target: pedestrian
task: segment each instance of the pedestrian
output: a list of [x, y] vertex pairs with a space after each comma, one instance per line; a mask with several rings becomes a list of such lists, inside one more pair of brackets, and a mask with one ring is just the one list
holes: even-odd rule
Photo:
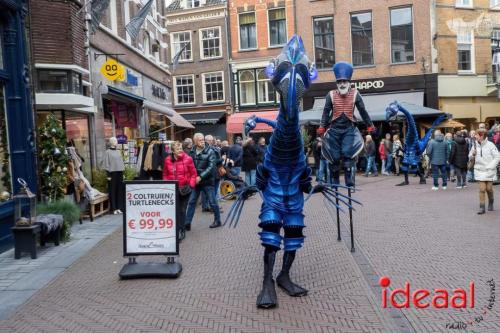
[[381, 174], [384, 175], [388, 175], [386, 171], [386, 163], [385, 144], [385, 139], [381, 139], [378, 150], [380, 159], [381, 159], [382, 164], [381, 169]]
[[243, 147], [243, 158], [242, 169], [245, 173], [245, 181], [248, 186], [252, 186], [256, 184], [256, 170], [259, 157], [259, 151], [254, 142], [252, 138], [247, 138]]
[[220, 210], [214, 195], [214, 184], [215, 180], [213, 171], [216, 166], [217, 159], [214, 151], [205, 142], [204, 136], [200, 133], [196, 133], [193, 138], [194, 144], [193, 148], [190, 153], [190, 155], [193, 160], [198, 175], [196, 179], [196, 185], [190, 197], [188, 204], [186, 216], [186, 231], [190, 231], [192, 220], [194, 215], [197, 202], [201, 192], [204, 192], [208, 199], [214, 215], [214, 221], [210, 226], [210, 228], [215, 228], [221, 226]]
[[241, 137], [237, 137], [235, 143], [236, 144], [231, 145], [228, 151], [228, 158], [232, 160], [234, 164], [232, 170], [238, 177], [240, 176], [243, 159], [242, 139]]
[[500, 154], [495, 145], [487, 139], [487, 131], [484, 129], [478, 129], [475, 134], [476, 141], [473, 146], [469, 154], [469, 158], [474, 159], [474, 174], [476, 181], [479, 181], [479, 198], [480, 208], [477, 214], [485, 214], [485, 194], [488, 193], [488, 210], [493, 211], [494, 196], [492, 184], [497, 178], [497, 167], [500, 160]]
[[400, 140], [399, 135], [395, 134], [393, 137], [393, 146], [392, 155], [395, 167], [396, 175], [399, 176], [400, 174], [400, 163], [402, 158], [404, 154], [403, 146]]
[[377, 153], [375, 144], [371, 136], [372, 135], [366, 135], [365, 143], [365, 147], [367, 163], [366, 170], [364, 176], [368, 177], [370, 172], [373, 170], [373, 176], [377, 178], [378, 174], [376, 163], [375, 161], [376, 153]]
[[[469, 154], [470, 156], [470, 151], [471, 151], [475, 144], [475, 136], [476, 132], [473, 130], [471, 130], [467, 139], [468, 139], [468, 144]], [[474, 175], [474, 168], [473, 163], [469, 163], [467, 178], [469, 182], [475, 182]]]
[[[446, 133], [445, 138], [445, 142], [447, 143], [448, 147], [448, 160], [449, 162], [450, 155], [452, 150], [455, 143], [452, 133]], [[447, 163], [446, 169], [448, 181], [455, 182], [455, 171], [453, 166], [451, 163]]]
[[317, 182], [318, 180], [318, 176], [320, 163], [321, 155], [321, 137], [316, 137], [312, 145], [312, 155], [314, 159], [314, 168], [316, 179]]
[[258, 141], [258, 143], [257, 147], [259, 151], [259, 164], [263, 163], [264, 161], [264, 157], [267, 150], [266, 140], [265, 137], [260, 137]]
[[172, 153], [166, 157], [163, 170], [163, 180], [178, 180], [179, 196], [179, 216], [179, 239], [182, 240], [185, 238], [185, 231], [186, 209], [191, 194], [196, 185], [197, 172], [192, 158], [183, 151], [183, 145], [178, 140], [172, 144]]
[[461, 189], [467, 187], [467, 181], [466, 176], [468, 160], [468, 156], [469, 152], [466, 139], [466, 133], [462, 132], [458, 132], [455, 138], [455, 143], [452, 147], [452, 150], [450, 154], [450, 164], [454, 167], [457, 179], [456, 189]]
[[223, 140], [221, 143], [221, 157], [223, 156], [227, 156], [228, 152], [230, 147], [229, 148], [229, 144], [227, 140]]
[[190, 151], [191, 151], [193, 146], [193, 142], [191, 138], [185, 138], [182, 144], [183, 151], [187, 154], [189, 155]]
[[390, 133], [386, 133], [384, 144], [386, 160], [385, 170], [387, 175], [391, 175], [392, 171], [392, 157], [393, 147], [393, 143], [391, 140], [391, 135]]
[[[219, 197], [219, 187], [221, 178], [219, 174], [218, 170], [222, 165], [221, 151], [215, 144], [215, 138], [211, 135], [205, 135], [205, 141], [207, 145], [213, 150], [216, 155], [216, 166], [213, 171], [214, 175], [214, 194], [217, 201]], [[203, 192], [201, 194], [202, 212], [211, 212], [210, 204], [208, 199]], [[222, 210], [219, 206], [219, 209], [222, 214]]]
[[432, 190], [438, 190], [439, 186], [438, 182], [439, 174], [441, 172], [442, 182], [442, 189], [445, 190], [447, 189], [447, 182], [446, 167], [448, 160], [448, 144], [444, 141], [444, 137], [440, 130], [436, 130], [434, 133], [434, 138], [427, 149], [427, 151], [432, 169], [433, 179], [433, 185]]

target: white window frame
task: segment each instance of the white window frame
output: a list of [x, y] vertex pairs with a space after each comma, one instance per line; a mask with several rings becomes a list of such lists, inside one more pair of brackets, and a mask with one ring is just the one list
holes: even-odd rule
[[174, 58], [177, 52], [175, 47], [174, 46], [174, 40], [175, 40], [174, 36], [177, 34], [185, 33], [189, 33], [189, 40], [191, 52], [190, 53], [190, 58], [188, 59], [179, 59], [179, 63], [192, 62], [193, 60], [193, 48], [192, 37], [192, 33], [189, 29], [184, 31], [178, 31], [170, 33], [170, 39], [172, 47], [170, 48], [171, 54], [171, 60], [173, 61]]
[[[210, 27], [204, 28], [199, 30], [199, 41], [200, 59], [204, 60], [213, 59], [218, 59], [223, 57], [222, 38], [222, 30], [220, 26], [212, 26], [214, 27]], [[219, 31], [219, 56], [209, 57], [204, 57], [203, 38], [203, 31], [205, 30], [209, 30], [211, 29], [218, 29]]]
[[[203, 99], [203, 103], [206, 104], [211, 104], [225, 102], [225, 87], [224, 72], [222, 71], [217, 71], [213, 72], [201, 73], [202, 79], [202, 85]], [[211, 101], [207, 101], [206, 96], [206, 88], [205, 77], [211, 74], [220, 74], [222, 79], [222, 92], [223, 96], [221, 100]]]
[[[416, 61], [415, 46], [415, 33], [414, 22], [415, 24], [414, 17], [414, 7], [411, 5], [408, 6], [394, 7], [389, 8], [389, 31], [390, 53], [390, 61], [391, 65], [408, 64], [415, 63]], [[401, 9], [405, 9], [410, 7], [411, 11], [412, 27], [412, 31], [413, 57], [414, 61], [394, 62], [392, 60], [392, 30], [391, 11], [394, 10]], [[373, 22], [372, 25], [373, 27]]]
[[[458, 8], [473, 8], [473, 0], [455, 0], [455, 7]], [[468, 4], [464, 2], [469, 2]]]
[[109, 10], [110, 16], [110, 30], [116, 35], [118, 35], [117, 13], [117, 1], [115, 0], [111, 0], [109, 4], [110, 12]]
[[[189, 9], [198, 8], [202, 6], [202, 4], [201, 0], [198, 0], [198, 2], [198, 6], [193, 6], [194, 2], [197, 1], [197, 0], [184, 0], [185, 5], [185, 9]], [[187, 5], [190, 4], [190, 6]]]
[[[288, 18], [287, 14], [286, 7], [279, 7], [275, 8], [270, 8], [266, 11], [267, 19], [267, 24], [268, 44], [268, 48], [278, 48], [283, 46], [287, 44], [288, 38]], [[277, 9], [284, 9], [285, 11], [285, 33], [286, 39], [285, 37], [285, 42], [282, 44], [271, 45], [270, 36], [270, 26], [269, 15], [269, 11], [275, 10], [279, 10]], [[255, 36], [258, 36], [257, 32]]]
[[[314, 31], [315, 25], [314, 27], [315, 20], [322, 20], [331, 19], [333, 24], [332, 23], [333, 31], [333, 37], [334, 57], [334, 62], [335, 64], [336, 54], [335, 43], [336, 39], [335, 38], [334, 17], [332, 15], [328, 16], [312, 16], [311, 27], [312, 36], [313, 52], [313, 59], [316, 63], [316, 56], [315, 52], [316, 50], [315, 39], [315, 35]], [[317, 68], [318, 71], [327, 71], [331, 70], [331, 66], [330, 68]], [[278, 100], [279, 102], [279, 97]]]
[[475, 50], [474, 33], [474, 29], [469, 29], [471, 30], [467, 32], [470, 34], [471, 42], [470, 41], [471, 48], [470, 53], [471, 51], [471, 69], [469, 70], [459, 70], [458, 67], [458, 44], [469, 44], [464, 42], [460, 43], [459, 41], [460, 37], [460, 33], [457, 33], [457, 49], [456, 53], [457, 59], [457, 73], [460, 74], [473, 74], [476, 72], [475, 63]]
[[[257, 35], [258, 37], [258, 29], [257, 20], [256, 11], [246, 11], [248, 12], [243, 12], [237, 13], [237, 20], [238, 26], [237, 24], [238, 36], [238, 51], [249, 51], [258, 50], [259, 46], [258, 40]], [[241, 44], [240, 27], [239, 18], [241, 14], [246, 14], [249, 13], [254, 13], [255, 21], [255, 28], [256, 34], [255, 32], [256, 38], [256, 47], [254, 48], [241, 49]]]
[[[184, 74], [182, 75], [174, 76], [173, 78], [174, 92], [174, 104], [180, 106], [191, 105], [195, 105], [196, 103], [196, 87], [194, 74]], [[192, 78], [193, 86], [193, 102], [189, 103], [178, 103], [177, 84], [177, 78], [181, 78], [179, 77], [190, 77]]]
[[[269, 93], [270, 88], [274, 90], [275, 90], [275, 94], [277, 92], [272, 86], [271, 80], [270, 79], [266, 77], [265, 79], [259, 79], [259, 73], [263, 72], [264, 76], [265, 76], [265, 68], [255, 69], [255, 82], [257, 93], [256, 101], [258, 105], [273, 104], [274, 104], [276, 100], [267, 101]], [[259, 83], [264, 83], [266, 88], [265, 97], [266, 101], [261, 101], [260, 96], [261, 98]]]
[[[363, 11], [355, 12], [350, 12], [349, 15], [349, 33], [350, 47], [351, 65], [352, 63], [354, 68], [361, 68], [372, 67], [376, 66], [375, 49], [374, 40], [375, 42], [374, 15], [374, 14], [372, 10], [367, 10]], [[351, 21], [352, 15], [360, 14], [364, 14], [362, 13], [370, 13], [371, 15], [371, 21], [372, 27], [371, 25], [372, 39], [372, 54], [373, 62], [372, 64], [364, 65], [358, 65], [354, 66], [353, 51], [352, 29], [352, 23]]]
[[[256, 92], [256, 89], [257, 79], [255, 75], [256, 74], [253, 68], [249, 68], [247, 69], [243, 69], [239, 70], [237, 74], [238, 76], [238, 90], [239, 88], [238, 94], [239, 98], [240, 106], [249, 106], [258, 105], [258, 92]], [[254, 98], [254, 102], [252, 103], [242, 103], [241, 96], [241, 76], [240, 77], [241, 72], [245, 72], [243, 71], [248, 71], [252, 73], [253, 77], [253, 81]], [[249, 81], [243, 81], [246, 82], [251, 82]]]

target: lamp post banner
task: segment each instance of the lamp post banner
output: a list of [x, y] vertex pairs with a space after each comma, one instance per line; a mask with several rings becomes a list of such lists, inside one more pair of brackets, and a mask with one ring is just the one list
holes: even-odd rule
[[178, 255], [177, 228], [177, 216], [178, 212], [177, 205], [177, 182], [173, 181], [129, 181], [125, 183], [125, 210], [123, 222], [124, 232], [124, 256], [149, 255]]

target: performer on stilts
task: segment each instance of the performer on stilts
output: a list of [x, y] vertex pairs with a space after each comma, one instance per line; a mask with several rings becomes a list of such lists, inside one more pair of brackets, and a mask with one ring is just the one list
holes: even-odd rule
[[351, 87], [351, 79], [353, 72], [353, 67], [350, 63], [344, 62], [337, 62], [333, 68], [337, 85], [337, 89], [331, 91], [327, 94], [320, 126], [317, 131], [317, 135], [324, 135], [322, 150], [322, 155], [328, 162], [333, 184], [340, 184], [339, 178], [341, 167], [341, 160], [345, 176], [345, 185], [351, 187], [355, 185], [352, 173], [352, 165], [355, 158], [362, 150], [364, 146], [364, 141], [356, 125], [356, 120], [354, 116], [354, 108], [357, 108], [363, 120], [367, 127], [369, 133], [375, 132], [375, 128], [367, 112], [362, 98], [357, 89]]

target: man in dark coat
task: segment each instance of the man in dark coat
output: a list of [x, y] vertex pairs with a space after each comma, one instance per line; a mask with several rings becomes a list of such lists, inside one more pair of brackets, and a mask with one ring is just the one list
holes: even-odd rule
[[455, 144], [452, 145], [452, 149], [450, 155], [450, 164], [454, 166], [457, 179], [457, 183], [456, 187], [461, 189], [462, 188], [467, 187], [467, 179], [466, 174], [467, 172], [468, 154], [469, 153], [468, 144], [466, 140], [466, 134], [463, 132], [458, 132], [454, 140]]
[[221, 227], [221, 220], [219, 207], [216, 201], [214, 187], [215, 183], [214, 170], [216, 166], [217, 160], [215, 152], [209, 145], [205, 143], [205, 139], [202, 133], [196, 133], [193, 138], [194, 144], [193, 149], [189, 152], [194, 162], [198, 175], [196, 179], [196, 186], [192, 193], [188, 204], [186, 216], [185, 227], [188, 232], [191, 228], [191, 225], [197, 202], [201, 192], [203, 192], [208, 199], [211, 208], [214, 214], [214, 221], [210, 228]]
[[242, 139], [241, 137], [237, 137], [236, 139], [236, 143], [232, 145], [229, 149], [228, 154], [228, 158], [232, 160], [234, 163], [234, 165], [232, 169], [233, 173], [239, 176], [241, 172], [241, 170], [243, 159]]

